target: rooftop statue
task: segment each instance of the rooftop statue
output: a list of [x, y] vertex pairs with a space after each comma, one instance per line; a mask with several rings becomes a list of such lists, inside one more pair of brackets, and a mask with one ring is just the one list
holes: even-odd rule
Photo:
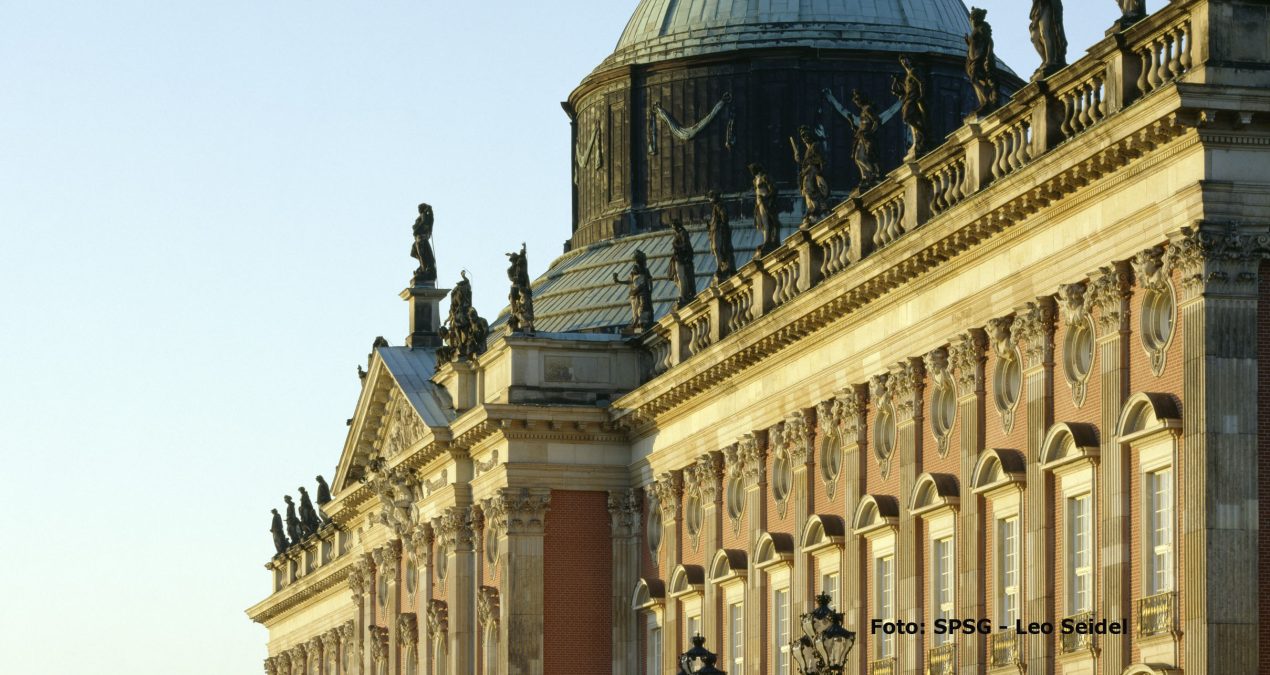
[[756, 163], [750, 163], [748, 168], [752, 176], [755, 195], [755, 226], [762, 236], [761, 242], [755, 253], [755, 257], [760, 257], [769, 253], [777, 248], [780, 244], [780, 224], [776, 210], [776, 192], [762, 166]]
[[284, 500], [287, 506], [285, 519], [287, 534], [293, 546], [303, 539], [304, 535], [301, 522], [296, 513], [296, 507], [290, 495], [284, 495]]
[[1147, 13], [1145, 0], [1117, 0], [1122, 13], [1122, 17], [1117, 23], [1118, 27], [1122, 29], [1139, 21], [1145, 17]]
[[299, 487], [300, 497], [299, 515], [301, 520], [301, 525], [305, 532], [306, 536], [310, 534], [316, 533], [321, 526], [321, 521], [305, 487]]
[[794, 139], [790, 139], [795, 161], [799, 166], [799, 187], [805, 203], [805, 215], [802, 225], [806, 227], [821, 219], [829, 209], [829, 188], [824, 175], [826, 164], [819, 140], [808, 126], [799, 126], [798, 134], [804, 148], [800, 150]]
[[636, 249], [632, 259], [632, 265], [628, 273], [628, 278], [625, 282], [619, 278], [617, 273], [613, 273], [613, 283], [627, 287], [632, 319], [629, 329], [634, 332], [648, 330], [653, 324], [652, 287], [652, 276], [648, 268], [646, 255], [641, 249]]
[[900, 114], [910, 133], [911, 142], [907, 155], [907, 159], [913, 159], [925, 152], [926, 144], [927, 112], [924, 99], [925, 95], [923, 82], [916, 72], [908, 55], [901, 55], [898, 60], [905, 72], [904, 78], [892, 77], [891, 91], [900, 99], [901, 106]]
[[712, 252], [716, 260], [716, 272], [714, 276], [714, 282], [719, 283], [731, 276], [735, 273], [734, 254], [728, 213], [722, 203], [719, 194], [715, 191], [711, 191], [708, 196], [711, 207], [711, 215], [708, 225], [710, 243]]
[[882, 174], [876, 143], [876, 137], [881, 125], [881, 121], [876, 112], [873, 103], [858, 89], [852, 92], [852, 101], [860, 110], [858, 118], [850, 121], [855, 134], [853, 145], [853, 157], [860, 175], [859, 191], [864, 192], [880, 181]]
[[426, 203], [421, 203], [418, 207], [419, 215], [414, 223], [413, 230], [414, 240], [411, 251], [411, 256], [419, 262], [412, 281], [413, 286], [435, 285], [437, 277], [436, 262], [431, 243], [433, 232], [434, 216], [432, 207]]
[[983, 115], [995, 110], [998, 105], [999, 94], [995, 73], [996, 64], [991, 26], [986, 20], [987, 11], [980, 8], [973, 8], [970, 13], [971, 25], [971, 33], [966, 36], [967, 48], [966, 73], [975, 92], [978, 103], [972, 114]]
[[695, 253], [692, 246], [690, 237], [680, 218], [675, 218], [671, 224], [672, 234], [671, 278], [679, 289], [679, 295], [677, 307], [683, 307], [690, 303], [696, 294], [695, 264], [694, 259]]
[[330, 522], [329, 514], [325, 513], [322, 507], [332, 500], [330, 489], [322, 475], [316, 476], [317, 487], [316, 502], [318, 509], [319, 515], [324, 522]]
[[283, 529], [283, 521], [278, 509], [271, 509], [272, 515], [272, 521], [270, 529], [277, 554], [281, 554], [289, 547], [289, 543]]
[[464, 269], [461, 273], [461, 279], [450, 293], [450, 302], [448, 319], [439, 332], [445, 345], [436, 351], [440, 361], [453, 361], [461, 359], [470, 359], [484, 352], [486, 339], [488, 332], [488, 323], [479, 316], [472, 304], [471, 284]]
[[1029, 28], [1032, 42], [1042, 62], [1032, 77], [1033, 80], [1039, 80], [1061, 70], [1066, 64], [1067, 41], [1063, 23], [1063, 8], [1061, 0], [1032, 0]]
[[531, 284], [527, 267], [527, 253], [526, 246], [523, 242], [519, 252], [508, 253], [509, 263], [507, 273], [511, 286], [509, 297], [510, 311], [508, 321], [509, 330], [513, 333], [521, 332], [528, 333], [534, 333], [534, 314]]

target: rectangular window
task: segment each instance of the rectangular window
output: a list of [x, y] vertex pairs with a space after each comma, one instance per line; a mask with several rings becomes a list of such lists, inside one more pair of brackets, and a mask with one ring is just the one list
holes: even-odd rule
[[997, 520], [997, 592], [999, 621], [1004, 625], [1012, 626], [1019, 617], [1019, 556], [1018, 552], [1019, 536], [1019, 521], [1017, 515]]
[[730, 657], [733, 673], [743, 673], [744, 663], [744, 646], [745, 642], [743, 606], [740, 602], [729, 605], [730, 639]]
[[1147, 487], [1149, 498], [1149, 506], [1148, 511], [1150, 544], [1149, 559], [1150, 566], [1149, 575], [1150, 592], [1154, 594], [1173, 590], [1173, 503], [1172, 472], [1171, 468], [1165, 468], [1148, 474]]
[[646, 666], [647, 675], [660, 675], [661, 671], [662, 651], [662, 631], [660, 627], [655, 627], [650, 630], [649, 637], [648, 654]]
[[773, 591], [773, 637], [774, 641], [772, 653], [774, 660], [774, 666], [773, 671], [775, 675], [790, 675], [790, 656], [789, 649], [790, 635], [789, 594], [788, 589], [781, 589]]
[[832, 598], [831, 605], [836, 609], [840, 608], [839, 574], [835, 572], [821, 575], [821, 588], [820, 593], [829, 595]]
[[701, 619], [699, 615], [697, 616], [689, 616], [686, 622], [686, 630], [685, 649], [690, 648], [692, 639], [693, 637], [701, 634]]
[[1068, 573], [1067, 577], [1068, 597], [1068, 615], [1089, 611], [1092, 607], [1092, 538], [1091, 503], [1090, 494], [1085, 494], [1067, 498], [1067, 511]]
[[[933, 541], [931, 554], [932, 566], [931, 576], [932, 582], [932, 606], [935, 619], [951, 620], [954, 614], [953, 587], [953, 558], [954, 554], [952, 537], [944, 537]], [[952, 641], [952, 633], [935, 633], [934, 640], [935, 645], [941, 645]]]
[[[878, 619], [884, 621], [893, 621], [895, 617], [894, 564], [894, 555], [887, 555], [876, 559], [874, 580], [875, 588], [875, 612]], [[878, 634], [877, 651], [877, 659], [892, 657], [895, 651], [895, 641], [894, 634]]]

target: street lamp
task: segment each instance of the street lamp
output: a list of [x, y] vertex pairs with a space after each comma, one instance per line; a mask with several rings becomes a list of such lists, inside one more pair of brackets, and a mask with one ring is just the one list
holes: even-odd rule
[[848, 656], [855, 643], [856, 634], [842, 627], [843, 615], [829, 607], [832, 597], [826, 594], [816, 596], [817, 607], [813, 611], [802, 614], [801, 621], [804, 635], [791, 643], [791, 651], [803, 675], [839, 675], [844, 672]]
[[717, 656], [704, 648], [705, 638], [698, 634], [692, 638], [693, 647], [681, 655], [679, 660], [680, 666], [679, 675], [727, 675], [725, 671], [715, 668]]

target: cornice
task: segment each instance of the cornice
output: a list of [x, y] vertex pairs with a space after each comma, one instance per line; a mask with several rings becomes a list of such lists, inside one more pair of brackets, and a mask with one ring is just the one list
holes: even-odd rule
[[299, 579], [277, 593], [247, 610], [248, 617], [254, 622], [266, 625], [273, 620], [302, 605], [334, 589], [346, 586], [349, 572], [353, 570], [359, 557], [350, 553], [308, 575]]

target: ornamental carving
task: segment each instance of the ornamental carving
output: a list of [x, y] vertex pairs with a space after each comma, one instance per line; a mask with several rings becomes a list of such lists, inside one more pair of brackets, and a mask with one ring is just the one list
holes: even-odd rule
[[923, 364], [932, 382], [939, 382], [949, 375], [949, 353], [947, 347], [940, 347], [926, 354], [923, 358]]
[[1015, 344], [1012, 333], [1015, 318], [1012, 316], [990, 319], [987, 324], [986, 331], [989, 341], [994, 351], [1000, 359], [1014, 359]]
[[640, 522], [642, 511], [642, 491], [637, 488], [626, 490], [608, 491], [607, 507], [611, 517], [612, 536], [616, 538], [624, 538], [637, 537], [640, 532]]
[[362, 606], [374, 575], [374, 571], [369, 555], [365, 555], [351, 566], [348, 572], [347, 581], [355, 603], [358, 607]]
[[1188, 299], [1200, 294], [1209, 286], [1241, 287], [1245, 290], [1254, 290], [1257, 282], [1257, 265], [1270, 251], [1270, 234], [1263, 231], [1252, 234], [1243, 234], [1234, 223], [1222, 225], [1203, 225], [1196, 227], [1185, 227], [1172, 237], [1165, 255], [1167, 269], [1179, 271], [1184, 292]]
[[278, 675], [279, 671], [279, 664], [276, 657], [269, 657], [264, 659], [263, 666], [267, 675]]
[[542, 534], [545, 530], [545, 521], [551, 498], [550, 488], [501, 488], [488, 502], [484, 517], [488, 527], [496, 531], [504, 531], [511, 535], [526, 534]]
[[719, 497], [720, 485], [724, 473], [722, 453], [712, 452], [700, 456], [695, 463], [686, 468], [684, 472], [685, 491], [698, 497], [703, 504], [714, 504]]
[[474, 463], [474, 474], [478, 476], [493, 469], [499, 462], [499, 453], [498, 449], [494, 449], [488, 459], [484, 461]]
[[984, 370], [988, 340], [986, 332], [980, 329], [972, 329], [955, 339], [949, 349], [949, 360], [960, 397], [972, 396], [984, 390]]
[[1028, 303], [1018, 316], [1013, 326], [1012, 335], [1016, 340], [1022, 342], [1022, 354], [1024, 358], [1025, 367], [1033, 368], [1053, 362], [1053, 340], [1056, 316], [1056, 304], [1052, 298], [1044, 297]]
[[320, 670], [323, 659], [324, 649], [323, 640], [321, 636], [315, 636], [308, 641], [306, 648], [309, 661]]
[[947, 348], [941, 347], [929, 352], [922, 360], [930, 379], [931, 387], [929, 416], [932, 433], [935, 439], [938, 451], [941, 457], [946, 456], [950, 445], [953, 425], [957, 414], [957, 392], [949, 366], [949, 352]]
[[289, 675], [291, 667], [291, 662], [290, 655], [286, 653], [281, 653], [274, 657], [274, 665], [280, 675]]
[[297, 644], [289, 650], [292, 672], [296, 675], [306, 675], [305, 672], [307, 664], [307, 656], [305, 646], [301, 644]]
[[681, 507], [680, 499], [683, 493], [683, 480], [682, 473], [677, 471], [662, 473], [657, 481], [652, 484], [651, 488], [656, 498], [658, 506], [665, 518], [675, 520], [679, 518]]
[[373, 557], [378, 573], [383, 577], [393, 582], [397, 581], [402, 549], [402, 543], [396, 539], [373, 551]]
[[389, 653], [389, 629], [381, 626], [369, 626], [369, 633], [371, 655], [373, 662], [377, 665], [381, 665], [387, 660]]
[[1070, 327], [1086, 321], [1089, 316], [1088, 307], [1086, 301], [1087, 285], [1084, 281], [1071, 284], [1060, 285], [1057, 297], [1057, 303], [1066, 325]]
[[428, 634], [430, 638], [434, 639], [439, 636], [448, 634], [448, 609], [447, 604], [443, 601], [434, 599], [429, 602], [427, 609], [427, 622]]
[[340, 629], [333, 628], [322, 634], [321, 638], [323, 645], [323, 651], [328, 656], [328, 660], [333, 657], [339, 648], [341, 640]]
[[737, 455], [740, 462], [742, 478], [750, 484], [760, 484], [764, 482], [766, 477], [766, 454], [767, 436], [766, 432], [745, 433], [737, 442]]
[[922, 404], [922, 391], [924, 383], [924, 367], [921, 359], [911, 358], [900, 362], [890, 368], [887, 388], [899, 422], [908, 422], [923, 415]]
[[448, 485], [448, 469], [443, 469], [436, 478], [427, 480], [423, 483], [423, 487], [428, 497], [432, 496], [433, 493]]
[[383, 524], [399, 536], [404, 536], [414, 525], [415, 512], [414, 505], [420, 498], [417, 484], [408, 470], [401, 468], [376, 475], [368, 482], [380, 501], [380, 509], [374, 521]]
[[408, 648], [415, 646], [418, 641], [418, 623], [416, 614], [412, 613], [403, 613], [398, 617], [397, 626], [398, 642], [402, 645]]
[[497, 589], [487, 586], [481, 586], [478, 592], [477, 601], [477, 617], [480, 625], [484, 627], [492, 626], [497, 626], [500, 614], [499, 605], [499, 593]]
[[898, 416], [896, 412], [891, 387], [892, 373], [882, 373], [872, 377], [870, 381], [870, 389], [876, 408], [873, 433], [873, 455], [884, 479], [888, 476], [897, 439]]
[[433, 528], [440, 547], [448, 550], [461, 551], [472, 550], [475, 535], [470, 508], [465, 507], [453, 506], [444, 511], [442, 515], [433, 521]]
[[393, 388], [386, 408], [385, 421], [378, 444], [384, 458], [392, 458], [411, 447], [421, 440], [426, 432], [426, 427], [405, 395]]
[[1144, 289], [1149, 290], [1163, 291], [1169, 283], [1169, 272], [1165, 264], [1165, 246], [1156, 246], [1140, 252], [1130, 261], [1137, 284]]
[[810, 460], [810, 453], [813, 442], [812, 432], [813, 426], [808, 423], [809, 412], [805, 411], [799, 411], [786, 417], [783, 424], [773, 431], [779, 437], [773, 442], [773, 446], [787, 453], [795, 466], [804, 465]]
[[1091, 278], [1087, 298], [1090, 307], [1097, 310], [1096, 320], [1104, 335], [1108, 335], [1113, 331], [1128, 332], [1128, 300], [1131, 294], [1131, 284], [1132, 278], [1130, 266], [1122, 261], [1099, 269]]
[[430, 555], [435, 538], [434, 530], [430, 524], [420, 522], [409, 533], [407, 552], [417, 564], [426, 565], [431, 563]]

